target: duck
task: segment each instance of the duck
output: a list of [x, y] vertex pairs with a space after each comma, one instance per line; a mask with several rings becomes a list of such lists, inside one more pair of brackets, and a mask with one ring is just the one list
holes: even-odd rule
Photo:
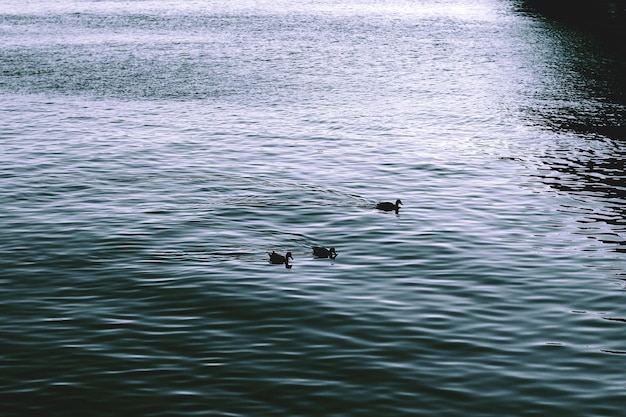
[[334, 247], [332, 247], [328, 249], [325, 247], [313, 247], [313, 254], [315, 257], [322, 258], [327, 258], [334, 259], [338, 256]]
[[385, 211], [394, 211], [398, 212], [400, 208], [400, 205], [402, 205], [402, 201], [398, 198], [395, 203], [396, 204], [389, 202], [382, 202], [377, 204], [375, 208]]
[[292, 253], [291, 252], [287, 252], [284, 256], [279, 254], [274, 251], [270, 252], [272, 253], [268, 253], [269, 257], [269, 262], [272, 264], [285, 264], [288, 269], [292, 266], [290, 265], [289, 264], [289, 259], [293, 259]]

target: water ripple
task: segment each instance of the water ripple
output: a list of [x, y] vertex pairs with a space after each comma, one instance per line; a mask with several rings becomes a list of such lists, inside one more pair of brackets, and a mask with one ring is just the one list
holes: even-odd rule
[[[617, 121], [621, 114], [617, 105], [590, 95], [588, 87], [596, 81], [576, 69], [596, 47], [580, 43], [581, 36], [510, 8], [509, 2], [482, 1], [366, 2], [303, 2], [297, 6], [283, 2], [82, 2], [9, 2], [0, 14], [0, 28], [6, 40], [0, 48], [1, 115], [0, 224], [1, 401], [4, 415], [84, 415], [85, 408], [96, 414], [249, 416], [496, 415], [619, 415], [624, 407], [623, 344], [624, 232], [623, 144], [605, 129], [583, 129], [584, 122]], [[292, 269], [267, 263], [270, 251], [293, 252]], [[337, 259], [314, 259], [312, 246], [336, 247]], [[377, 211], [376, 202], [403, 200], [399, 213]]]

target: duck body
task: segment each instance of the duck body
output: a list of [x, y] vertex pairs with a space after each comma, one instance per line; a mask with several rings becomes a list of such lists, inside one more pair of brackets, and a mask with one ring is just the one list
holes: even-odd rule
[[293, 259], [291, 252], [287, 252], [284, 256], [273, 251], [270, 253], [268, 253], [269, 257], [269, 262], [272, 264], [284, 264], [288, 267], [290, 266], [289, 263], [289, 259]]
[[324, 247], [313, 247], [313, 254], [315, 257], [322, 258], [327, 258], [334, 259], [338, 256], [334, 247], [332, 247], [328, 249]]
[[402, 205], [402, 201], [398, 198], [395, 203], [387, 202], [382, 202], [377, 204], [376, 207], [377, 209], [385, 211], [394, 211], [398, 212], [400, 208], [400, 205]]

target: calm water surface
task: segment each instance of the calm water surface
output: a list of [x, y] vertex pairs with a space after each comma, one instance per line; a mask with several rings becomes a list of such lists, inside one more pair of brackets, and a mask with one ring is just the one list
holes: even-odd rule
[[[4, 1], [0, 6], [0, 313], [0, 415], [40, 415], [251, 416], [619, 416], [626, 406], [626, 296], [625, 142], [575, 128], [591, 123], [623, 123], [624, 108], [610, 98], [615, 57], [600, 51], [594, 40], [525, 12], [515, 0], [266, 1]], [[266, 262], [270, 251], [294, 253], [292, 269]], [[336, 246], [337, 259], [313, 259], [311, 246]], [[404, 201], [398, 214], [374, 210], [376, 201]]]

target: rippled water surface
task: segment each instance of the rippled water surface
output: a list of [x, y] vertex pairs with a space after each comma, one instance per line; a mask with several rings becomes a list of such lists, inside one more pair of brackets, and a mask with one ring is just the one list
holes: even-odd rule
[[[506, 416], [619, 416], [626, 406], [626, 308], [624, 286], [626, 279], [625, 141], [580, 126], [623, 123], [624, 108], [611, 97], [616, 57], [599, 51], [593, 39], [528, 13], [514, 0], [264, 1], [7, 1], [0, 4], [0, 313], [0, 414], [190, 416]], [[293, 253], [292, 269], [267, 263], [270, 251]], [[314, 259], [311, 246], [335, 246], [337, 259]], [[375, 203], [400, 198], [404, 204], [398, 213], [375, 210]]]

